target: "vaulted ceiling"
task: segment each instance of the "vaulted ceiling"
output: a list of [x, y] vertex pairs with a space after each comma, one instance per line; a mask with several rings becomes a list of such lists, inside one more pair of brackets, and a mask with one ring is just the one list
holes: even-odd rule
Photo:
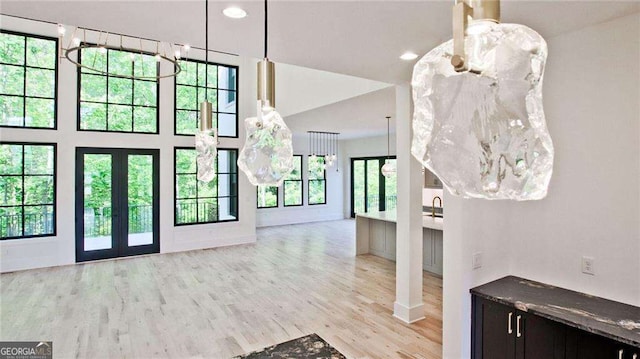
[[[269, 58], [280, 64], [288, 64], [389, 83], [409, 82], [414, 61], [402, 61], [397, 57], [407, 50], [423, 55], [438, 44], [451, 37], [451, 1], [340, 1], [269, 0]], [[280, 83], [278, 92], [279, 104], [287, 115], [287, 122], [294, 132], [301, 134], [308, 130], [326, 130], [342, 132], [348, 138], [386, 134], [385, 115], [393, 115], [395, 108], [395, 92], [382, 84], [326, 74], [324, 78], [315, 73], [292, 67], [288, 69], [281, 67], [280, 73], [294, 82]], [[150, 38], [173, 43], [185, 43], [204, 48], [204, 0], [117, 1], [107, 0], [81, 1], [61, 1], [1, 0], [0, 13]], [[640, 1], [536, 1], [502, 0], [502, 21], [528, 25], [546, 38], [640, 11]], [[209, 47], [221, 51], [258, 58], [263, 55], [263, 1], [210, 0]], [[248, 17], [238, 20], [228, 19], [221, 11], [229, 5], [240, 6], [248, 12]]]
[[[451, 36], [451, 7], [454, 1], [292, 1], [270, 0], [269, 5], [269, 54], [273, 61], [392, 83], [408, 82], [413, 62], [400, 61], [397, 56], [409, 49], [421, 55]], [[2, 0], [1, 13], [146, 37], [174, 43], [187, 43], [204, 48], [204, 0], [156, 1], [131, 0], [127, 1], [98, 0], [90, 1], [60, 1]], [[640, 3], [636, 1], [534, 1], [502, 0], [502, 22], [515, 22], [527, 25], [538, 31], [545, 38], [635, 12], [640, 11]], [[263, 1], [210, 0], [210, 48], [247, 56], [262, 57], [263, 47]], [[229, 5], [239, 5], [248, 12], [248, 17], [238, 20], [229, 19], [222, 15], [222, 10]]]

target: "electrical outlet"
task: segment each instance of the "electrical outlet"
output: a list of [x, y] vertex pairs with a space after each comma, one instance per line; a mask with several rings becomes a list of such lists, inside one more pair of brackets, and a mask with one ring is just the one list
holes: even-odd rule
[[594, 264], [594, 258], [592, 257], [583, 256], [582, 259], [582, 272], [586, 274], [593, 275], [595, 275]]
[[476, 252], [478, 253], [474, 253], [472, 259], [472, 263], [473, 269], [478, 269], [482, 267], [482, 252]]

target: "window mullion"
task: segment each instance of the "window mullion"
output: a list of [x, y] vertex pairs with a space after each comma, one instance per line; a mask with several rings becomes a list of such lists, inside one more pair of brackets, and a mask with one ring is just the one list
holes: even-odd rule
[[[21, 144], [21, 155], [22, 159], [21, 174], [21, 186], [22, 196], [21, 201], [22, 227], [22, 236], [25, 237], [25, 224], [26, 220], [25, 213], [25, 200], [26, 194], [24, 177], [25, 179], [25, 146]], [[26, 55], [25, 60], [26, 62]], [[26, 43], [25, 46], [26, 48]]]
[[[23, 107], [22, 118], [22, 126], [25, 127], [26, 125], [26, 98], [27, 92], [26, 94], [27, 88], [27, 47], [28, 45], [27, 38], [25, 35], [24, 40], [24, 47], [23, 70], [23, 94], [22, 103]], [[24, 215], [23, 218], [24, 220]]]

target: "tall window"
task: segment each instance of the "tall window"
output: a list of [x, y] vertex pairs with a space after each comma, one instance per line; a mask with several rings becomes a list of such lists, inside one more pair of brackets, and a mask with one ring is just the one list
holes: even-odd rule
[[[199, 105], [206, 97], [212, 104], [214, 125], [218, 130], [218, 135], [222, 137], [237, 137], [237, 115], [238, 111], [237, 94], [237, 74], [238, 68], [234, 66], [210, 63], [192, 60], [185, 60], [180, 63], [182, 71], [176, 76], [175, 85], [175, 135], [194, 135], [198, 128]], [[205, 84], [205, 72], [207, 83]]]
[[237, 149], [219, 149], [216, 158], [215, 170], [217, 175], [212, 181], [205, 183], [197, 180], [196, 173], [197, 173], [196, 152], [194, 148], [175, 147], [175, 225], [210, 223], [229, 221], [234, 221], [238, 219], [238, 192]]
[[317, 156], [313, 157], [308, 157], [308, 205], [326, 204], [326, 180], [325, 159], [321, 156]]
[[94, 48], [87, 48], [79, 51], [80, 62], [105, 73], [113, 74], [118, 76], [107, 75], [82, 67], [78, 71], [78, 80], [80, 94], [78, 108], [78, 130], [118, 132], [137, 133], [158, 133], [158, 102], [159, 82], [155, 80], [134, 80], [122, 76], [157, 76], [159, 69], [159, 65], [155, 58], [151, 55], [111, 49], [104, 51]]
[[0, 187], [2, 191], [0, 195], [0, 239], [18, 238], [55, 235], [55, 198], [56, 144], [41, 144], [2, 142], [0, 146]]
[[396, 208], [397, 188], [397, 182], [396, 177], [386, 178], [381, 174], [381, 169], [386, 160], [390, 161], [395, 164], [396, 158], [378, 157], [372, 157], [368, 158], [351, 158], [351, 216], [353, 217], [358, 213], [393, 210]]
[[278, 207], [278, 187], [274, 186], [257, 186], [257, 208], [271, 208]]
[[284, 193], [284, 206], [302, 206], [303, 202], [303, 193], [302, 170], [302, 155], [293, 155], [294, 169], [286, 178], [283, 183]]
[[2, 31], [0, 35], [0, 106], [1, 110], [0, 119], [0, 126], [9, 127], [40, 128], [56, 129], [57, 60], [57, 39], [41, 37], [17, 33]]

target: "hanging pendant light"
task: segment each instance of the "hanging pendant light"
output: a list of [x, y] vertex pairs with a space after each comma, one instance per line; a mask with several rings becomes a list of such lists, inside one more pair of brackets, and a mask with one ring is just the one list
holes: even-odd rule
[[337, 167], [337, 157], [338, 143], [338, 139], [339, 133], [331, 132], [327, 134], [328, 136], [328, 149], [325, 155], [325, 162], [327, 167], [331, 167], [335, 164]]
[[264, 59], [257, 64], [258, 83], [257, 98], [257, 117], [245, 118], [246, 140], [238, 158], [238, 166], [246, 175], [253, 185], [260, 185], [279, 186], [294, 168], [293, 158], [292, 135], [281, 116], [276, 110], [275, 93], [275, 66], [273, 62], [269, 61], [267, 49], [268, 41], [268, 13], [267, 0], [264, 4], [265, 13], [264, 22]]
[[324, 158], [324, 168], [326, 169], [336, 165], [336, 171], [338, 171], [337, 163], [339, 147], [338, 140], [340, 133], [315, 131], [307, 131], [308, 135], [309, 151], [308, 155], [311, 160], [315, 160], [317, 156]]
[[397, 170], [395, 164], [392, 163], [390, 157], [390, 116], [386, 116], [387, 122], [387, 157], [384, 164], [381, 169], [381, 172], [383, 176], [388, 178], [396, 175]]
[[[208, 71], [205, 67], [205, 99], [200, 105], [200, 114], [199, 129], [195, 135], [195, 143], [197, 155], [196, 159], [197, 163], [197, 180], [207, 183], [216, 177], [215, 164], [215, 160], [217, 153], [217, 129], [213, 127], [212, 114], [212, 105], [208, 100]], [[205, 0], [205, 66], [208, 66], [208, 0]]]
[[458, 0], [453, 12], [453, 39], [438, 46], [425, 55], [414, 67], [412, 82], [414, 106], [412, 153], [422, 164], [438, 176], [451, 194], [471, 198], [529, 200], [545, 198], [552, 171], [554, 154], [552, 141], [547, 129], [542, 100], [542, 83], [547, 54], [546, 41], [537, 33], [524, 25], [500, 23], [500, 2], [495, 0]]

